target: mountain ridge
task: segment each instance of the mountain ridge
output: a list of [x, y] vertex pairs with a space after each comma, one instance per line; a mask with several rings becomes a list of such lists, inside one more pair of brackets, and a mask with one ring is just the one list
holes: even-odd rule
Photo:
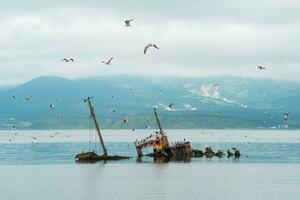
[[[277, 127], [287, 123], [290, 128], [300, 128], [299, 119], [300, 107], [298, 103], [300, 99], [300, 86], [299, 82], [276, 80], [261, 80], [233, 77], [213, 77], [191, 78], [136, 76], [116, 75], [118, 76], [96, 76], [87, 78], [73, 79], [51, 76], [39, 77], [20, 85], [0, 91], [0, 129], [6, 129], [15, 126], [26, 129], [42, 129], [53, 128], [72, 129], [72, 127], [81, 128], [88, 128], [88, 110], [82, 99], [88, 96], [95, 96], [93, 103], [99, 119], [103, 128], [144, 128], [148, 120], [153, 121], [152, 107], [156, 105], [166, 128], [260, 128]], [[290, 120], [283, 121], [282, 112], [292, 112]], [[129, 116], [130, 122], [127, 126], [121, 123], [123, 116]], [[25, 97], [32, 96], [32, 102], [26, 102]], [[174, 103], [174, 108], [167, 108], [169, 103]], [[53, 110], [49, 107], [50, 103], [56, 105]], [[115, 113], [108, 111], [111, 109], [117, 109]], [[16, 100], [12, 100], [11, 96], [16, 96]], [[27, 126], [21, 126], [24, 122]], [[156, 125], [152, 122], [152, 126]]]

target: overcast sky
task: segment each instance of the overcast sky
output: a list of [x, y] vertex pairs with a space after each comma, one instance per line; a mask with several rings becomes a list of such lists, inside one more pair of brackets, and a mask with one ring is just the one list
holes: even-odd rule
[[[226, 75], [297, 80], [300, 75], [300, 11], [300, 1], [296, 0], [204, 0], [184, 1], [180, 0], [164, 1], [159, 0], [143, 1], [138, 0], [134, 1], [114, 0], [107, 1], [95, 0], [78, 1], [74, 0], [54, 0], [50, 1], [38, 0], [29, 0], [25, 1], [12, 0], [1, 2], [0, 13], [0, 84], [8, 84], [21, 83], [37, 76], [54, 75], [72, 78], [112, 74], [133, 74], [167, 76], [213, 76]], [[147, 54], [143, 56], [143, 47], [149, 43], [156, 43], [161, 49], [151, 49]], [[68, 64], [60, 62], [63, 57], [73, 57], [76, 63]], [[100, 61], [108, 59], [113, 56], [115, 58], [111, 66], [104, 66]], [[123, 20], [134, 18], [133, 27], [125, 27]], [[262, 65], [267, 67], [266, 71], [258, 71], [256, 65]]]

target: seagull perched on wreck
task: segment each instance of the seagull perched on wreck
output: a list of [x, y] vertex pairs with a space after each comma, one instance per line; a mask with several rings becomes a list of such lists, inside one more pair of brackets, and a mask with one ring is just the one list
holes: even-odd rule
[[131, 19], [123, 21], [125, 22], [125, 26], [128, 27], [133, 26], [130, 24], [132, 20], [133, 21], [135, 19]]
[[113, 57], [112, 57], [107, 61], [103, 61], [101, 62], [107, 65], [110, 65], [112, 60], [113, 60]]
[[157, 49], [160, 49], [156, 46], [158, 45], [153, 44], [149, 43], [151, 44], [146, 45], [144, 49], [144, 54], [146, 54], [146, 53], [148, 49], [148, 48], [153, 47]]
[[256, 67], [260, 70], [266, 70], [266, 68], [262, 66], [258, 66]]

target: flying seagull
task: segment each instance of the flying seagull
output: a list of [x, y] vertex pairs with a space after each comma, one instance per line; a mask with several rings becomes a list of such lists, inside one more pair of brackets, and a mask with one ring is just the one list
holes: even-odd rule
[[118, 110], [114, 109], [109, 109], [110, 112], [116, 112]]
[[289, 113], [283, 113], [283, 116], [284, 120], [288, 120], [289, 118]]
[[54, 104], [51, 104], [49, 105], [51, 109], [54, 109], [55, 105], [54, 107]]
[[68, 58], [64, 58], [60, 61], [63, 62], [74, 62], [74, 59], [72, 58], [66, 59]]
[[27, 102], [30, 102], [32, 99], [31, 95], [30, 97], [27, 97], [25, 98]]
[[101, 62], [107, 65], [110, 65], [112, 60], [113, 60], [113, 57], [111, 57], [107, 62], [103, 61]]
[[125, 22], [125, 26], [128, 27], [132, 26], [131, 25], [130, 22], [134, 20], [132, 19], [128, 20], [123, 21]]
[[167, 106], [170, 108], [172, 108], [174, 104], [175, 103], [172, 103]]
[[144, 54], [146, 54], [146, 53], [148, 49], [148, 48], [153, 47], [157, 49], [160, 49], [154, 44], [150, 44], [152, 43], [148, 44], [149, 45], [145, 46], [144, 50]]
[[128, 116], [124, 116], [126, 117], [123, 117], [122, 121], [123, 119], [123, 123], [126, 123], [124, 124], [128, 123]]
[[266, 68], [262, 66], [258, 66], [256, 67], [260, 70], [266, 70]]

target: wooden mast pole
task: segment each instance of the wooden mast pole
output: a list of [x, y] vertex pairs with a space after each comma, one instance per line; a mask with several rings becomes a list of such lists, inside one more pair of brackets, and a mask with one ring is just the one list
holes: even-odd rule
[[163, 136], [163, 133], [164, 135], [163, 130], [160, 123], [156, 110], [155, 106], [154, 108], [154, 112], [157, 124], [160, 130], [160, 132]]
[[91, 115], [91, 116], [93, 119], [95, 126], [96, 129], [100, 140], [100, 142], [102, 146], [103, 152], [104, 152], [103, 155], [106, 156], [107, 156], [107, 151], [105, 146], [104, 143], [100, 130], [99, 125], [97, 121], [96, 116], [94, 109], [94, 108], [91, 103], [90, 98], [91, 100], [91, 97], [87, 97], [87, 100], [88, 102]]

